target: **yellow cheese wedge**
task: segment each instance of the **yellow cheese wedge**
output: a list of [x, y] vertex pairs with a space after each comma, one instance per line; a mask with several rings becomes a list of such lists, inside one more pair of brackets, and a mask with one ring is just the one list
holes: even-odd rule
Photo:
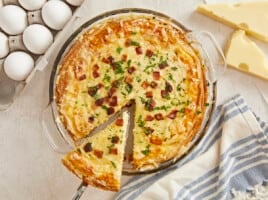
[[197, 9], [197, 11], [214, 19], [233, 27], [245, 30], [249, 34], [261, 40], [268, 42], [268, 0], [264, 1], [258, 1], [246, 2], [234, 4], [223, 3], [213, 4], [206, 4], [200, 5]]
[[268, 80], [268, 59], [265, 55], [263, 51], [252, 41], [246, 36], [245, 31], [239, 30], [235, 32], [234, 33], [227, 47], [226, 54], [226, 60], [228, 65], [237, 69], [257, 76]]

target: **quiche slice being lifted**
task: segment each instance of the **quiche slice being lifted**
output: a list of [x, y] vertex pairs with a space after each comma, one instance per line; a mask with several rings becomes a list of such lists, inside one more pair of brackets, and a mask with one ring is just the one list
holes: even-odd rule
[[114, 191], [118, 191], [120, 188], [120, 182], [122, 171], [123, 160], [124, 152], [125, 145], [129, 119], [129, 114], [126, 110], [122, 115], [122, 118], [119, 118], [103, 130], [90, 137], [82, 144], [73, 151], [67, 154], [62, 160], [63, 164], [86, 184], [94, 186], [102, 189]]

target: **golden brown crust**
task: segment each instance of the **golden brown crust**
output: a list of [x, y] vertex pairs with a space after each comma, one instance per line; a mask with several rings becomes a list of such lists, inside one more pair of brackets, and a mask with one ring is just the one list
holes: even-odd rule
[[94, 173], [90, 166], [87, 166], [87, 163], [82, 161], [84, 160], [78, 157], [76, 159], [74, 156], [70, 155], [62, 159], [62, 162], [67, 168], [69, 170], [84, 182], [85, 184], [93, 186], [104, 190], [115, 191], [119, 191], [120, 187], [120, 185], [117, 178], [114, 177], [114, 174], [109, 173], [105, 174], [98, 175]]

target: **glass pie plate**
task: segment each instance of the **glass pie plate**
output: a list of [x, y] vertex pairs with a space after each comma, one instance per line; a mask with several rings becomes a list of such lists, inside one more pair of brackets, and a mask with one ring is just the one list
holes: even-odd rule
[[[106, 19], [127, 15], [139, 15], [156, 17], [158, 19], [170, 23], [178, 29], [185, 33], [187, 39], [193, 47], [199, 53], [204, 66], [207, 68], [205, 73], [207, 84], [208, 97], [207, 97], [209, 104], [206, 108], [205, 115], [203, 119], [201, 127], [193, 139], [189, 144], [186, 151], [183, 155], [159, 164], [157, 168], [151, 169], [138, 170], [133, 167], [131, 162], [127, 158], [124, 162], [123, 171], [123, 175], [136, 175], [155, 172], [171, 166], [178, 162], [194, 148], [202, 138], [205, 133], [211, 118], [216, 100], [217, 71], [214, 66], [211, 57], [208, 53], [208, 51], [204, 45], [201, 38], [205, 38], [209, 39], [210, 45], [213, 44], [213, 52], [217, 52], [218, 56], [224, 61], [224, 66], [226, 66], [224, 56], [222, 51], [211, 33], [204, 31], [191, 31], [179, 22], [161, 13], [155, 11], [144, 9], [130, 8], [132, 9], [121, 9], [107, 12], [97, 16], [95, 18], [91, 19], [82, 25], [75, 31], [72, 34], [63, 45], [57, 55], [51, 74], [49, 92], [50, 100], [48, 105], [44, 111], [42, 117], [42, 123], [45, 134], [47, 137], [50, 144], [55, 151], [63, 154], [72, 151], [74, 148], [74, 144], [60, 120], [55, 100], [54, 100], [56, 80], [59, 69], [57, 67], [66, 53], [75, 41], [77, 37], [96, 24]], [[131, 134], [128, 134], [125, 156], [131, 155], [132, 145], [132, 141]], [[109, 121], [92, 132], [90, 135], [97, 133], [101, 129], [108, 123], [112, 121], [119, 113], [116, 113]], [[132, 112], [131, 108], [125, 108]], [[133, 125], [130, 124], [129, 131]]]

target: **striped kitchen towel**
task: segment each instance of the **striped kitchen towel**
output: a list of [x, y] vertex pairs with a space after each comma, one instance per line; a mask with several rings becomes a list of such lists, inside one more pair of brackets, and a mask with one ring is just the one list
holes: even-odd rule
[[[213, 115], [212, 121], [206, 134], [194, 150], [176, 165], [154, 174], [139, 176], [134, 177], [121, 189], [116, 198], [118, 200], [129, 200], [133, 199], [152, 200], [160, 200], [175, 199], [192, 200], [213, 199], [217, 200], [224, 199], [232, 199], [233, 195], [232, 191], [246, 191], [255, 186], [267, 183], [268, 179], [268, 124], [257, 118], [239, 94], [223, 105], [217, 107]], [[268, 199], [267, 195], [264, 199]]]

